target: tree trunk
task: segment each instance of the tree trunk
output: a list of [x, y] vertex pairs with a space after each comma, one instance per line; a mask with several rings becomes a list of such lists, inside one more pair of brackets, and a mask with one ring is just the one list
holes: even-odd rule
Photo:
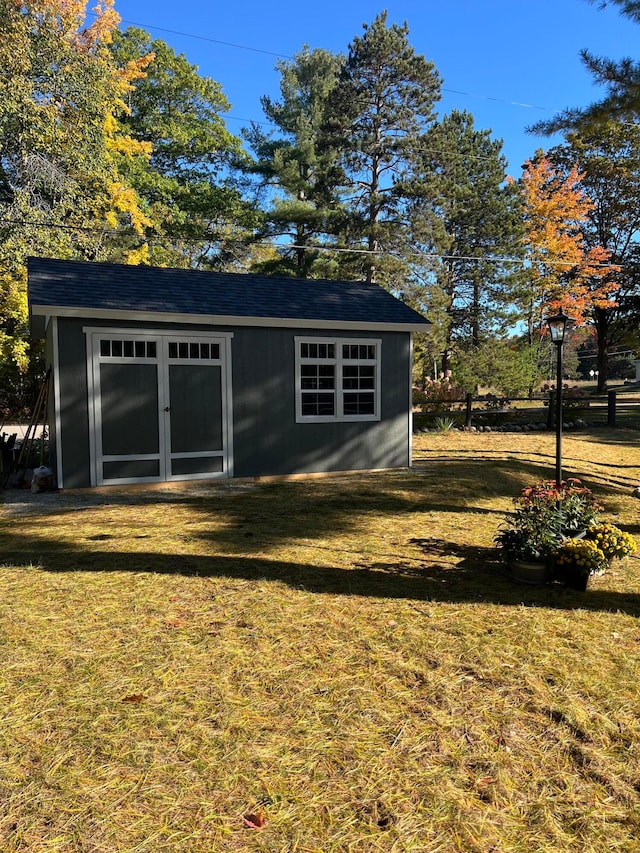
[[609, 328], [607, 312], [603, 309], [595, 308], [595, 325], [597, 337], [597, 351], [596, 368], [598, 372], [598, 376], [597, 389], [598, 393], [602, 393], [606, 390], [608, 377], [608, 360]]
[[472, 342], [472, 347], [477, 350], [480, 346], [480, 282], [474, 277], [473, 286], [473, 303], [471, 328]]
[[442, 354], [441, 368], [441, 372], [445, 378], [447, 374], [451, 367], [451, 351], [449, 347], [447, 347]]
[[370, 254], [370, 258], [367, 262], [366, 273], [366, 281], [369, 283], [375, 283], [377, 270], [376, 263], [376, 254], [378, 247], [377, 241], [373, 235], [370, 235], [368, 241], [368, 246]]

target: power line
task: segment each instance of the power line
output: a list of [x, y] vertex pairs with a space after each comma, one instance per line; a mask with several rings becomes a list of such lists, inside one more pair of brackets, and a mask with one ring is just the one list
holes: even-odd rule
[[138, 23], [123, 19], [120, 21], [129, 25], [171, 34], [203, 41], [220, 45], [262, 54], [284, 59], [293, 59], [294, 57], [288, 55], [267, 50], [224, 41], [201, 35], [183, 32], [151, 25]]
[[[288, 54], [216, 39], [208, 36], [180, 31], [148, 24], [140, 23], [121, 18], [122, 23], [142, 28], [207, 42], [237, 49], [272, 56], [280, 59], [295, 60], [294, 56]], [[492, 96], [443, 87], [441, 91], [450, 94], [455, 94], [467, 97], [487, 100], [512, 106], [541, 111], [556, 113], [561, 110], [548, 107], [534, 105], [524, 102], [509, 100]]]
[[[250, 245], [268, 245], [278, 249], [287, 251], [301, 249], [324, 252], [394, 257], [394, 253], [384, 249], [374, 250], [363, 248], [345, 247], [326, 245], [308, 245], [293, 243], [278, 243], [277, 241], [262, 238], [249, 240]], [[521, 258], [505, 256], [479, 256], [448, 254], [411, 250], [405, 255], [434, 260], [449, 260], [471, 262], [515, 264], [524, 266], [532, 262], [531, 258]], [[0, 223], [40, 229], [52, 229], [113, 236], [130, 236], [117, 229], [104, 229], [55, 223], [36, 223], [23, 220], [0, 217]], [[207, 243], [218, 238], [214, 234], [197, 238], [180, 236], [173, 238], [169, 235], [165, 235], [166, 239], [175, 239], [178, 243], [189, 244]], [[577, 264], [566, 261], [545, 261], [546, 266], [558, 266], [575, 267]], [[157, 236], [147, 239], [139, 238], [142, 244], [162, 244], [162, 236]], [[595, 268], [610, 268], [616, 265], [602, 263], [591, 265]]]
[[[154, 25], [135, 22], [122, 18], [120, 22], [133, 26], [193, 39], [246, 51], [275, 57], [279, 59], [294, 60], [294, 56], [288, 54], [217, 39], [208, 36], [165, 28]], [[446, 87], [442, 87], [441, 91], [446, 93], [459, 95], [470, 98], [481, 99], [511, 106], [557, 114], [563, 111], [559, 108], [553, 108], [500, 98], [494, 96], [470, 92]], [[230, 114], [219, 113], [228, 120], [247, 122], [265, 126], [278, 127], [274, 123], [262, 120], [234, 116]], [[471, 154], [474, 159], [490, 159], [481, 155]], [[619, 122], [627, 126], [636, 126], [636, 122]], [[88, 14], [97, 18], [96, 13], [92, 12]]]
[[[287, 54], [241, 44], [229, 42], [198, 34], [174, 30], [153, 25], [140, 23], [121, 18], [121, 23], [156, 31], [207, 42], [242, 50], [271, 56], [281, 59], [292, 60], [296, 57]], [[553, 108], [500, 98], [493, 96], [442, 87], [441, 91], [450, 94], [454, 94], [501, 103], [522, 108], [559, 114], [564, 111], [560, 108]], [[257, 124], [267, 124], [269, 123], [251, 119], [237, 119], [233, 116], [226, 116], [234, 120], [247, 121], [253, 121]], [[636, 122], [625, 122], [618, 122], [626, 126], [636, 126]], [[86, 14], [97, 19], [97, 14], [93, 11]]]

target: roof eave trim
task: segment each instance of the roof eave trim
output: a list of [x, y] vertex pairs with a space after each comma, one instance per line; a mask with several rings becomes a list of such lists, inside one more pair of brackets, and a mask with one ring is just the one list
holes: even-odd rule
[[386, 331], [426, 332], [432, 324], [428, 321], [411, 323], [393, 322], [326, 320], [307, 318], [253, 317], [229, 315], [191, 314], [172, 312], [144, 311], [127, 311], [115, 309], [92, 309], [77, 307], [32, 304], [31, 309], [32, 315], [49, 317], [53, 316], [72, 318], [136, 321], [158, 323], [179, 323], [222, 326], [220, 325], [263, 327], [331, 329]]

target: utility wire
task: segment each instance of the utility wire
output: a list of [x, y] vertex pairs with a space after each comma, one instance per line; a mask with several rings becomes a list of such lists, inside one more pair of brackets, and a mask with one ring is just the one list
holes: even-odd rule
[[[154, 25], [135, 22], [121, 18], [121, 23], [150, 30], [167, 33], [241, 50], [271, 56], [280, 59], [292, 60], [296, 58], [288, 54], [216, 39], [208, 36], [165, 28]], [[441, 91], [466, 97], [486, 100], [511, 106], [557, 114], [562, 113], [564, 109], [530, 104], [525, 102], [509, 100], [493, 96], [442, 87]], [[247, 121], [253, 121], [257, 124], [267, 124], [266, 122], [250, 119], [238, 119], [233, 116], [226, 116], [234, 120]], [[626, 126], [636, 126], [637, 122], [619, 122]], [[90, 11], [87, 16], [97, 17], [96, 13]]]
[[[220, 40], [207, 36], [164, 28], [153, 25], [135, 22], [122, 18], [120, 22], [133, 26], [156, 31], [216, 44], [241, 50], [272, 56], [280, 59], [295, 60], [294, 56], [287, 54]], [[441, 91], [451, 94], [461, 95], [467, 97], [488, 100], [498, 103], [529, 109], [555, 113], [561, 110], [548, 107], [534, 105], [523, 102], [509, 100], [496, 97], [443, 87]]]
[[[376, 250], [326, 245], [314, 245], [291, 243], [278, 243], [277, 241], [262, 238], [248, 241], [252, 245], [267, 245], [285, 251], [301, 249], [312, 251], [394, 257], [394, 253], [384, 249]], [[505, 256], [481, 256], [446, 254], [412, 250], [405, 253], [406, 255], [434, 260], [450, 260], [472, 262], [484, 262], [526, 265], [532, 263], [532, 259], [525, 257], [521, 258]], [[0, 223], [40, 229], [53, 229], [79, 232], [104, 236], [137, 236], [124, 234], [120, 229], [103, 229], [54, 223], [35, 223], [22, 220], [0, 217]], [[175, 239], [178, 243], [189, 244], [206, 243], [218, 239], [215, 234], [198, 238], [178, 237], [173, 238], [169, 235], [165, 235], [166, 239]], [[578, 265], [570, 261], [543, 261], [546, 266], [565, 266], [570, 268]], [[143, 245], [146, 243], [163, 245], [162, 237], [152, 237], [147, 240], [140, 238]], [[617, 266], [607, 263], [591, 264], [592, 268], [609, 268]]]
[[[283, 53], [217, 39], [208, 36], [165, 28], [154, 25], [135, 22], [121, 18], [121, 23], [142, 28], [207, 42], [246, 51], [275, 57], [279, 59], [294, 60], [294, 56]], [[500, 98], [493, 96], [444, 87], [440, 90], [445, 93], [459, 95], [470, 98], [481, 99], [511, 106], [557, 114], [563, 111], [559, 108], [553, 108]], [[228, 113], [220, 113], [220, 115], [229, 120], [252, 123], [257, 125], [277, 127], [273, 122], [255, 119], [238, 117]], [[482, 155], [470, 154], [469, 156], [475, 159], [493, 159]], [[627, 126], [635, 126], [636, 122], [620, 122]], [[97, 17], [94, 12], [88, 14]]]
[[183, 32], [151, 25], [134, 22], [121, 18], [121, 22], [129, 25], [171, 34], [203, 41], [220, 45], [262, 54], [284, 59], [293, 59], [294, 57], [285, 54], [239, 44], [224, 41], [212, 38], [207, 36]]

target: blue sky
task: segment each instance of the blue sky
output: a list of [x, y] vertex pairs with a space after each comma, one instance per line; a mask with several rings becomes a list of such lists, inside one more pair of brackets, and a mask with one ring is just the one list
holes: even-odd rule
[[539, 147], [548, 147], [555, 141], [527, 134], [526, 127], [564, 107], [585, 105], [600, 97], [578, 55], [582, 47], [609, 58], [640, 57], [640, 27], [619, 14], [615, 5], [602, 10], [584, 0], [441, 0], [390, 0], [378, 4], [365, 0], [316, 0], [310, 3], [290, 0], [268, 3], [263, 0], [189, 0], [180, 4], [166, 0], [116, 0], [116, 8], [123, 20], [122, 26], [137, 24], [181, 52], [206, 75], [219, 82], [232, 105], [227, 125], [236, 134], [251, 120], [263, 120], [259, 97], [264, 94], [278, 97], [279, 77], [274, 67], [278, 57], [292, 56], [305, 45], [346, 52], [349, 43], [382, 9], [388, 9], [388, 21], [409, 24], [411, 42], [417, 52], [434, 62], [444, 80], [440, 114], [461, 108], [473, 113], [478, 128], [490, 129], [495, 137], [503, 139], [510, 174], [519, 177], [522, 163]]

